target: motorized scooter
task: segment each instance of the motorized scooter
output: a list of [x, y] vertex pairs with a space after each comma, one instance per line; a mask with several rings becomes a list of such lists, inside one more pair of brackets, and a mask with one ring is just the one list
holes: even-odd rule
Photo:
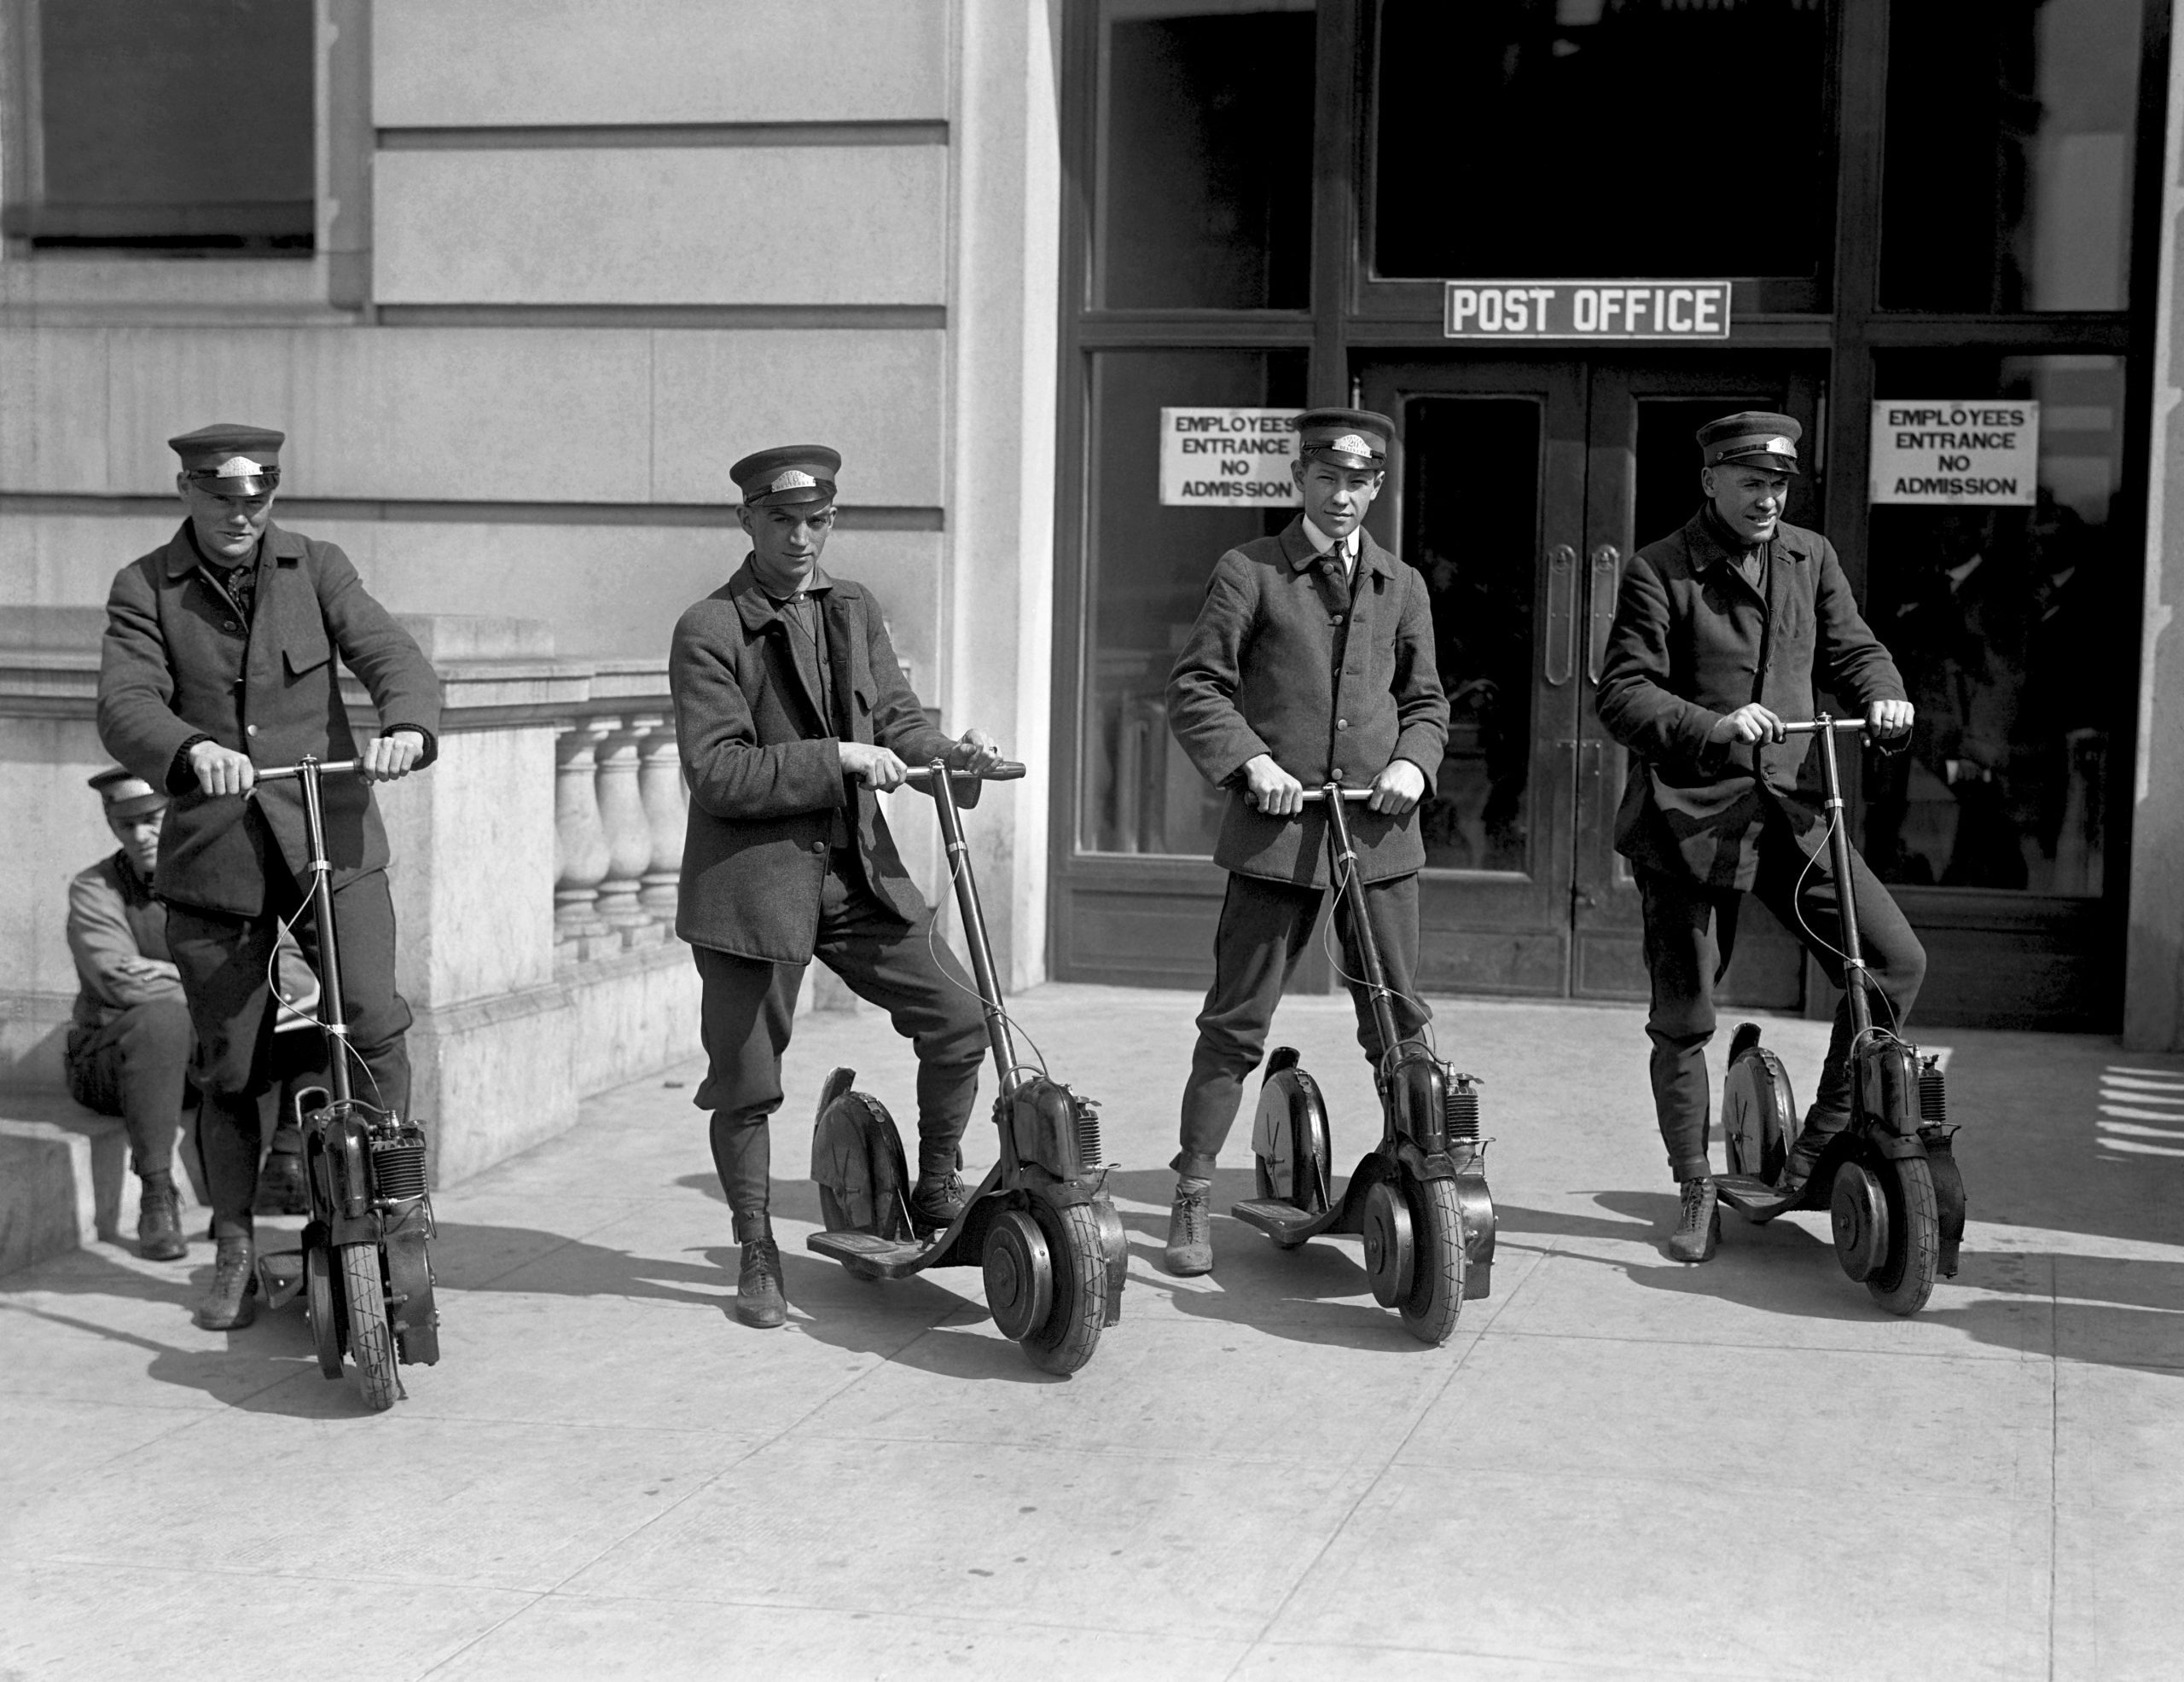
[[299, 1250], [259, 1252], [260, 1284], [272, 1308], [303, 1296], [322, 1372], [330, 1381], [342, 1377], [344, 1354], [353, 1360], [359, 1391], [372, 1411], [384, 1411], [404, 1394], [396, 1363], [432, 1365], [439, 1360], [438, 1318], [428, 1244], [435, 1229], [428, 1192], [427, 1139], [418, 1124], [354, 1093], [340, 956], [321, 798], [322, 778], [357, 772], [356, 760], [322, 763], [306, 755], [297, 765], [258, 769], [258, 783], [295, 779], [302, 793], [321, 989], [317, 1024], [325, 1037], [328, 1087], [307, 1087], [293, 1095], [294, 1123], [302, 1134], [309, 1209]]
[[1371, 791], [1328, 784], [1302, 797], [1327, 807], [1327, 845], [1331, 874], [1347, 912], [1383, 1052], [1374, 1076], [1384, 1122], [1380, 1140], [1358, 1163], [1339, 1201], [1330, 1187], [1331, 1140], [1324, 1099], [1292, 1047], [1280, 1047], [1269, 1058], [1252, 1128], [1258, 1196], [1232, 1206], [1232, 1214], [1289, 1250], [1321, 1234], [1362, 1237], [1367, 1272], [1375, 1301], [1397, 1310], [1405, 1330], [1428, 1345], [1439, 1345], [1455, 1330], [1462, 1301], [1490, 1294], [1496, 1215], [1484, 1174], [1477, 1077], [1457, 1072], [1417, 1038], [1398, 1038], [1381, 955], [1370, 923], [1345, 806], [1370, 798]]
[[1844, 977], [1853, 1033], [1850, 1050], [1852, 1112], [1848, 1127], [1830, 1139], [1803, 1187], [1786, 1190], [1780, 1182], [1786, 1156], [1798, 1133], [1798, 1111], [1783, 1064], [1760, 1041], [1757, 1024], [1741, 1024], [1733, 1036], [1722, 1111], [1728, 1172], [1716, 1180], [1718, 1198], [1759, 1225], [1792, 1209], [1828, 1209], [1836, 1252], [1844, 1272], [1891, 1314], [1909, 1317], [1926, 1304], [1937, 1278], [1955, 1276], [1965, 1221], [1965, 1189], [1955, 1157], [1940, 1061], [1873, 1020], [1862, 950], [1836, 742], [1838, 734], [1863, 732], [1864, 722], [1823, 715], [1784, 726], [1788, 734], [1817, 734], [1833, 876], [1838, 899]]
[[979, 781], [1021, 779], [1025, 768], [1007, 761], [974, 778], [937, 761], [909, 774], [933, 797], [999, 1085], [994, 1109], [1001, 1157], [945, 1231], [921, 1231], [910, 1208], [911, 1181], [896, 1124], [879, 1099], [852, 1089], [856, 1071], [839, 1067], [823, 1086], [814, 1129], [812, 1166], [826, 1229], [807, 1238], [807, 1247], [866, 1280], [900, 1279], [939, 1267], [980, 1267], [994, 1322], [1043, 1371], [1070, 1374], [1093, 1358], [1102, 1328], [1119, 1321], [1127, 1264], [1126, 1233], [1107, 1188], [1096, 1104], [1019, 1059], [1003, 1005], [961, 813], [976, 800]]

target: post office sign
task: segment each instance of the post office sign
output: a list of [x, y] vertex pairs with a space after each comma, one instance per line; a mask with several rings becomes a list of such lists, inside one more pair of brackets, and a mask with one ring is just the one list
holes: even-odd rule
[[1655, 281], [1483, 280], [1445, 282], [1443, 333], [1447, 339], [1478, 341], [1556, 339], [1586, 341], [1650, 340], [1725, 340], [1729, 339], [1733, 286], [1730, 281]]

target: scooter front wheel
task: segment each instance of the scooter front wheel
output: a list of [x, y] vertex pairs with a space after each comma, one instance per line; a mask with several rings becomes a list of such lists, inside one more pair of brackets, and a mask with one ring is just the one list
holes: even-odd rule
[[1940, 1241], [1937, 1198], [1930, 1165], [1925, 1158], [1913, 1156], [1881, 1164], [1879, 1176], [1887, 1204], [1891, 1228], [1887, 1253], [1881, 1263], [1864, 1281], [1875, 1302], [1890, 1313], [1906, 1317], [1917, 1314], [1928, 1302], [1937, 1275]]
[[1461, 1206], [1455, 1181], [1445, 1180], [1410, 1181], [1405, 1186], [1416, 1240], [1412, 1289], [1398, 1306], [1402, 1323], [1411, 1336], [1432, 1347], [1444, 1343], [1456, 1327], [1465, 1293], [1466, 1249]]
[[388, 1321], [379, 1250], [376, 1244], [359, 1243], [340, 1246], [339, 1256], [351, 1357], [356, 1364], [360, 1390], [368, 1406], [376, 1412], [391, 1408], [398, 1395], [395, 1350]]
[[1050, 1373], [1067, 1376], [1086, 1365], [1095, 1353], [1105, 1320], [1107, 1291], [1106, 1256], [1096, 1211], [1087, 1204], [1060, 1207], [1035, 1204], [1035, 1217], [1047, 1240], [1053, 1269], [1052, 1306], [1043, 1324], [1024, 1337], [1021, 1346], [1034, 1365]]

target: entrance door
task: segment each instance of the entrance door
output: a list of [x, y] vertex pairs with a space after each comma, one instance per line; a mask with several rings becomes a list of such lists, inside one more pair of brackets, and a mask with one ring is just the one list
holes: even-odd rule
[[[1420, 983], [1433, 991], [1641, 999], [1647, 995], [1635, 885], [1612, 843], [1627, 757], [1600, 729], [1593, 706], [1623, 563], [1636, 545], [1670, 534], [1699, 507], [1697, 426], [1739, 408], [1782, 409], [1820, 439], [1821, 364], [1790, 357], [1686, 357], [1673, 361], [1438, 359], [1368, 364], [1360, 369], [1360, 401], [1398, 420], [1403, 443], [1371, 523], [1376, 536], [1426, 576], [1433, 600], [1440, 675], [1451, 700], [1451, 731], [1434, 798], [1421, 814], [1426, 848]], [[1798, 948], [1760, 906], [1746, 902], [1726, 1000], [1792, 1010], [1803, 1001], [1803, 968]], [[1790, 519], [1816, 524], [1819, 463], [1793, 490]]]

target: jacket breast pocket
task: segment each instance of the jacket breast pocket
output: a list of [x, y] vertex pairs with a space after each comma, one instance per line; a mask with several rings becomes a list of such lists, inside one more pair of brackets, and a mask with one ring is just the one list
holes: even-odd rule
[[299, 678], [326, 665], [331, 658], [330, 645], [322, 631], [318, 637], [300, 639], [283, 646], [282, 657], [290, 680]]

